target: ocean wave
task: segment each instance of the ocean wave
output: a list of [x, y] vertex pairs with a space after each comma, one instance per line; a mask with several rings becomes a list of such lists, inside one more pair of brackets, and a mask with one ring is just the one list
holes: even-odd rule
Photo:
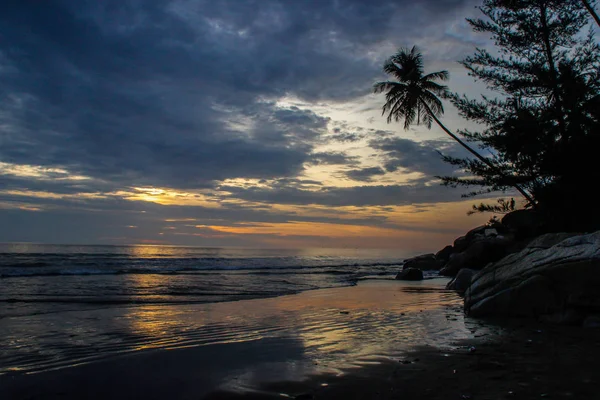
[[[300, 291], [294, 290], [288, 291], [258, 292], [222, 293], [218, 292], [188, 293], [166, 292], [159, 298], [149, 294], [144, 295], [140, 294], [126, 298], [113, 298], [81, 297], [76, 296], [70, 297], [19, 298], [0, 298], [0, 303], [51, 303], [74, 304], [112, 305], [155, 304], [190, 304], [225, 301], [240, 299], [257, 298], [274, 297], [282, 295], [298, 293]], [[200, 300], [193, 300], [197, 298]]]
[[[366, 273], [377, 274], [381, 272], [377, 270], [364, 271], [364, 269], [396, 267], [403, 265], [397, 262], [391, 263], [359, 263], [328, 265], [294, 265], [286, 266], [276, 265], [259, 267], [255, 265], [243, 266], [193, 266], [164, 265], [152, 267], [114, 268], [114, 265], [101, 268], [96, 264], [87, 266], [79, 264], [70, 266], [62, 266], [58, 267], [46, 265], [38, 268], [15, 266], [6, 266], [0, 269], [0, 278], [31, 277], [66, 276], [107, 275], [125, 275], [129, 274], [180, 275], [190, 274], [239, 272], [247, 274], [261, 275], [296, 274], [317, 274], [342, 275], [358, 273]], [[123, 267], [121, 264], [116, 267]]]

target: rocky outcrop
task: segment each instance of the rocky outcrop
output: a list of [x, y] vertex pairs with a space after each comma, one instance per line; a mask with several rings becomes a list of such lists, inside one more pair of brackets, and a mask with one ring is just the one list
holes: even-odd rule
[[403, 269], [407, 269], [414, 268], [422, 270], [439, 270], [443, 264], [437, 260], [435, 254], [426, 254], [419, 256], [406, 260], [404, 264]]
[[423, 274], [422, 270], [415, 268], [409, 268], [403, 270], [396, 275], [395, 279], [397, 280], [416, 281], [423, 280]]
[[499, 261], [489, 265], [473, 276], [471, 284], [465, 293], [465, 310], [469, 316], [517, 316], [540, 317], [555, 322], [580, 324], [594, 315], [600, 315], [600, 231], [592, 234], [573, 236], [564, 233], [543, 235], [532, 241], [521, 252], [510, 254]]
[[435, 259], [442, 264], [444, 264], [449, 260], [450, 256], [454, 251], [454, 247], [452, 245], [448, 245], [441, 250], [436, 253], [435, 255]]
[[508, 254], [521, 249], [515, 245], [515, 234], [499, 223], [494, 224], [480, 226], [471, 230], [465, 235], [458, 238], [454, 241], [453, 246], [447, 246], [436, 254], [436, 258], [441, 264], [440, 275], [452, 277], [456, 276], [459, 271], [464, 268], [473, 269], [481, 269], [491, 262], [497, 261]]
[[514, 233], [516, 233], [519, 239], [523, 238], [532, 237], [540, 234], [543, 229], [543, 218], [533, 210], [517, 210], [507, 214], [502, 218], [501, 225]]
[[458, 274], [447, 284], [446, 289], [450, 290], [454, 290], [460, 293], [464, 293], [470, 285], [472, 281], [472, 278], [478, 271], [472, 269], [464, 268], [458, 272]]
[[[452, 246], [447, 246], [436, 254], [435, 258], [441, 264], [440, 275], [454, 277], [462, 268], [481, 269], [491, 262], [497, 261], [509, 254], [520, 251], [534, 238], [543, 232], [545, 224], [539, 214], [533, 210], [518, 210], [505, 215], [501, 222], [492, 219], [488, 224], [476, 227], [463, 236], [456, 238]], [[563, 234], [565, 239], [570, 234]], [[549, 245], [543, 243], [539, 245]]]
[[539, 236], [528, 243], [526, 247], [532, 249], [536, 248], [541, 249], [546, 249], [550, 248], [571, 237], [581, 235], [581, 233], [570, 233], [564, 232], [562, 233], [552, 233], [546, 234]]
[[462, 252], [450, 255], [449, 259], [445, 266], [440, 270], [440, 274], [444, 276], [455, 276], [461, 269], [466, 268], [479, 270], [483, 268], [489, 263], [499, 260], [507, 254], [507, 250], [512, 244], [512, 240], [502, 236], [491, 236], [475, 235], [466, 249]]

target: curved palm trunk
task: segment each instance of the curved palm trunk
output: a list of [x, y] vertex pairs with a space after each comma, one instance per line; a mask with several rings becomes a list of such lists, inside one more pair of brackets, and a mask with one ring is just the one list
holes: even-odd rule
[[591, 15], [599, 27], [600, 27], [600, 19], [594, 8], [591, 5], [588, 0], [582, 0], [582, 2], [584, 5], [584, 6]]
[[[463, 147], [489, 167], [492, 169], [497, 171], [500, 175], [503, 175], [489, 160], [481, 155], [458, 137], [444, 126], [431, 110], [426, 104], [423, 104], [435, 121], [444, 131], [446, 133], [456, 141]], [[517, 184], [511, 185], [520, 192], [533, 207], [535, 207], [536, 203], [529, 193], [528, 193], [522, 188]]]

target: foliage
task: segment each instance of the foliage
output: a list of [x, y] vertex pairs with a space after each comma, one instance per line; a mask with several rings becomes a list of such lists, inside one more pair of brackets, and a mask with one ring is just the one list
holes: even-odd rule
[[398, 81], [387, 81], [375, 83], [374, 93], [386, 93], [386, 101], [382, 110], [383, 114], [388, 114], [387, 120], [389, 124], [393, 119], [397, 122], [404, 118], [404, 128], [409, 129], [410, 125], [423, 123], [430, 129], [434, 115], [439, 118], [444, 112], [443, 106], [439, 97], [446, 97], [449, 93], [447, 86], [441, 85], [435, 81], [446, 81], [449, 76], [447, 71], [441, 71], [428, 74], [424, 73], [423, 61], [422, 56], [415, 45], [412, 49], [401, 49], [385, 62], [383, 69], [386, 73], [393, 76]]
[[487, 204], [481, 203], [478, 205], [473, 205], [472, 210], [467, 213], [469, 215], [482, 212], [489, 212], [501, 214], [507, 214], [511, 212], [516, 210], [516, 203], [514, 198], [511, 198], [510, 201], [502, 198], [497, 200], [497, 204]]
[[[600, 143], [600, 48], [591, 31], [586, 33], [590, 15], [579, 0], [485, 0], [480, 9], [486, 18], [468, 20], [475, 31], [489, 34], [498, 48], [498, 53], [481, 48], [461, 62], [474, 78], [485, 83], [498, 97], [483, 96], [477, 100], [454, 94], [450, 96], [461, 116], [480, 125], [482, 129], [478, 131], [462, 130], [459, 134], [492, 150], [493, 156], [487, 161], [446, 157], [446, 161], [470, 172], [470, 178], [443, 177], [444, 184], [451, 186], [481, 187], [469, 195], [505, 190], [516, 184], [525, 189], [533, 199], [529, 204], [538, 207], [546, 216], [555, 229], [592, 229], [600, 226], [600, 217], [590, 218], [589, 207], [585, 207], [595, 191], [593, 185], [600, 178], [595, 155]], [[475, 206], [477, 210], [487, 211], [486, 207]]]
[[450, 96], [447, 87], [436, 82], [448, 80], [448, 71], [442, 71], [425, 74], [424, 69], [422, 55], [415, 46], [411, 49], [401, 49], [384, 63], [384, 72], [394, 77], [397, 81], [387, 81], [376, 83], [373, 88], [375, 93], [386, 93], [386, 102], [383, 107], [383, 115], [388, 114], [387, 123], [404, 119], [404, 128], [408, 129], [413, 124], [423, 123], [430, 129], [434, 120], [447, 134], [477, 158], [482, 165], [492, 170], [509, 184], [516, 188], [528, 201], [533, 202], [529, 194], [513, 179], [506, 175], [487, 158], [485, 158], [444, 126], [439, 119], [444, 111], [441, 99]]

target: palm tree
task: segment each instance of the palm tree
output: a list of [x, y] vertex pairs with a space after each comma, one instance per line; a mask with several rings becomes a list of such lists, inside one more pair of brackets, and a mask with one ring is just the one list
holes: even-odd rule
[[[442, 124], [439, 118], [444, 112], [443, 105], [440, 99], [449, 95], [448, 87], [435, 82], [448, 80], [449, 76], [447, 71], [434, 72], [425, 75], [422, 56], [415, 45], [412, 49], [401, 49], [385, 62], [383, 69], [386, 73], [393, 76], [398, 81], [389, 81], [379, 82], [374, 85], [374, 93], [381, 93], [386, 92], [386, 102], [383, 107], [383, 115], [388, 114], [387, 122], [404, 120], [404, 128], [408, 129], [413, 124], [423, 124], [430, 130], [433, 120], [451, 137], [482, 162], [497, 173], [502, 174], [491, 162], [468, 145]], [[517, 184], [512, 185], [524, 196], [531, 205], [535, 205], [533, 198]]]
[[582, 2], [584, 6], [591, 15], [597, 24], [599, 27], [600, 25], [600, 19], [598, 15], [589, 0], [582, 0]]

